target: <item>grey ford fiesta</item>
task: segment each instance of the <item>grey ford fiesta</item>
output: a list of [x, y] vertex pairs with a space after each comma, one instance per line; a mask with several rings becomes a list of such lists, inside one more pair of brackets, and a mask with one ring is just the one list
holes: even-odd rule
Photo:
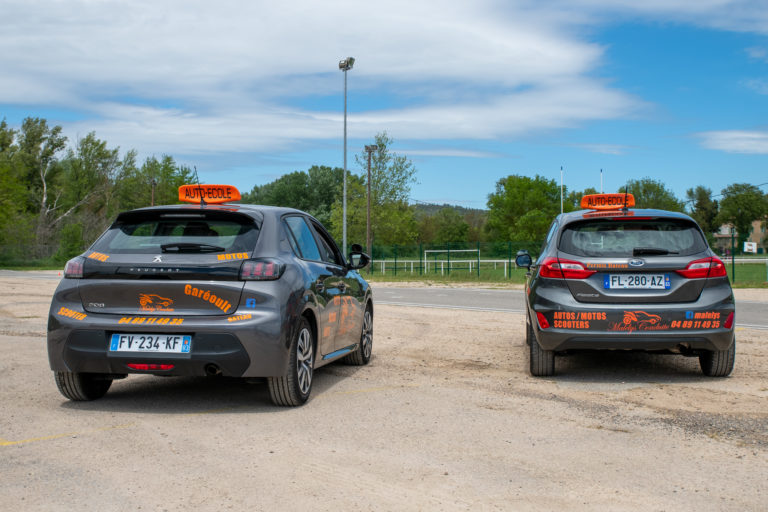
[[633, 209], [634, 199], [630, 194], [587, 195], [581, 202], [584, 210], [561, 214], [553, 222], [536, 263], [524, 250], [517, 255], [516, 263], [529, 269], [526, 291], [526, 341], [530, 348], [530, 373], [538, 377], [554, 374], [556, 355], [579, 349], [604, 349], [658, 351], [698, 357], [703, 373], [710, 376], [728, 376], [734, 367], [735, 353], [734, 321], [735, 307], [733, 295], [724, 264], [711, 250], [702, 231], [693, 219], [681, 213], [646, 209]]
[[121, 213], [103, 235], [82, 255], [70, 260], [50, 306], [47, 338], [49, 361], [60, 392], [70, 400], [94, 400], [106, 394], [113, 380], [136, 374], [199, 376], [266, 377], [272, 401], [279, 405], [302, 405], [310, 396], [314, 369], [337, 360], [357, 365], [367, 365], [372, 353], [373, 307], [371, 288], [358, 272], [370, 259], [354, 244], [347, 260], [322, 225], [310, 215], [294, 209], [226, 203], [240, 198], [235, 188], [224, 185], [195, 185], [180, 188], [180, 198], [194, 204], [151, 207]]

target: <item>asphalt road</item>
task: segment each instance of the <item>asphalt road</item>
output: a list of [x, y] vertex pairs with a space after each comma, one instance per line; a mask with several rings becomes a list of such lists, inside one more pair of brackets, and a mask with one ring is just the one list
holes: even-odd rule
[[[453, 309], [523, 313], [523, 290], [496, 290], [473, 288], [383, 288], [374, 286], [374, 299], [376, 304], [384, 304], [444, 309]], [[737, 327], [768, 330], [768, 303], [764, 302], [741, 300], [736, 300], [737, 316]]]

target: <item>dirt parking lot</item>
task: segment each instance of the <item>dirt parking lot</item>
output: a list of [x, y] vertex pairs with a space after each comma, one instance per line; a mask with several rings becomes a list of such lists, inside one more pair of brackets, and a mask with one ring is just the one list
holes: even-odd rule
[[[765, 331], [739, 329], [735, 373], [728, 379], [703, 378], [696, 359], [620, 352], [575, 355], [557, 359], [557, 377], [537, 380], [528, 375], [522, 315], [379, 305], [375, 311], [374, 360], [362, 369], [335, 364], [317, 371], [312, 398], [304, 407], [291, 409], [272, 407], [265, 384], [218, 378], [158, 378], [138, 375], [115, 383], [105, 398], [91, 403], [69, 403], [58, 393], [48, 366], [45, 344], [46, 315], [56, 280], [0, 277], [0, 490], [3, 510], [284, 510], [766, 510], [768, 501], [768, 348]], [[750, 300], [766, 300], [761, 290]]]

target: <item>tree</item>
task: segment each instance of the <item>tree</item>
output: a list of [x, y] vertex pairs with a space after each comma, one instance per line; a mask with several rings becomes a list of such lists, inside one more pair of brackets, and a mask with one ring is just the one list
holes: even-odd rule
[[[409, 206], [410, 188], [415, 181], [416, 169], [407, 157], [398, 155], [388, 150], [393, 141], [385, 132], [375, 135], [375, 144], [378, 148], [372, 153], [371, 166], [371, 228], [372, 238], [375, 243], [387, 245], [398, 244], [409, 244], [415, 242], [417, 231], [413, 208]], [[355, 159], [364, 173], [359, 177], [348, 174], [347, 223], [349, 240], [365, 240], [367, 200], [367, 154], [364, 150]], [[333, 205], [331, 218], [333, 222], [332, 234], [339, 240], [343, 234], [343, 205], [340, 197]]]
[[448, 242], [462, 242], [467, 241], [470, 226], [462, 216], [453, 208], [445, 207], [438, 211], [435, 217], [436, 229], [434, 242], [440, 244]]
[[259, 186], [254, 186], [250, 192], [243, 194], [241, 202], [247, 204], [256, 204], [289, 207], [305, 211], [315, 217], [330, 230], [332, 226], [331, 211], [333, 203], [340, 197], [343, 178], [343, 169], [324, 166], [313, 166], [305, 172], [297, 171], [284, 175], [272, 182]]
[[735, 183], [722, 190], [723, 198], [720, 202], [720, 211], [717, 217], [717, 224], [729, 224], [735, 227], [738, 234], [738, 246], [741, 247], [743, 243], [750, 235], [753, 221], [758, 220], [764, 220], [768, 214], [768, 196], [760, 191], [758, 187], [745, 183]]
[[[489, 195], [488, 204], [489, 209], [487, 227], [491, 239], [498, 241], [510, 240], [515, 241], [537, 241], [544, 238], [548, 227], [556, 215], [560, 214], [560, 187], [554, 180], [550, 180], [538, 175], [534, 178], [517, 175], [511, 175], [497, 182], [495, 192]], [[564, 211], [572, 211], [572, 205], [564, 202]]]
[[644, 208], [657, 209], [671, 211], [684, 211], [683, 203], [677, 199], [673, 192], [667, 189], [663, 183], [647, 177], [639, 180], [629, 180], [623, 188], [619, 192], [627, 191], [635, 197], [635, 208]]
[[707, 236], [711, 238], [713, 233], [718, 230], [717, 218], [719, 207], [718, 202], [712, 199], [712, 192], [709, 188], [699, 185], [686, 191], [687, 203], [690, 208], [690, 215], [699, 225]]

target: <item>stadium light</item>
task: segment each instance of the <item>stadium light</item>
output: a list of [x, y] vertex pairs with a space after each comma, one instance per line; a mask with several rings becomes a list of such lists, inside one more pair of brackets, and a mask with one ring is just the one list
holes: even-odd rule
[[344, 164], [343, 187], [343, 252], [345, 259], [347, 252], [347, 71], [352, 69], [355, 61], [354, 57], [348, 57], [339, 62], [339, 68], [344, 74], [344, 147], [343, 151], [344, 153], [343, 160]]

